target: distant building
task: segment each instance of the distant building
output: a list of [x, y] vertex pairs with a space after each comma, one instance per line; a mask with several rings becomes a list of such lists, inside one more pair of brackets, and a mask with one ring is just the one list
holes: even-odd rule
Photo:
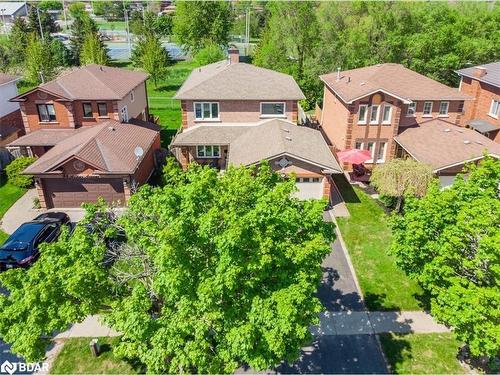
[[26, 2], [0, 2], [0, 21], [4, 24], [10, 24], [18, 17], [23, 17], [27, 15]]

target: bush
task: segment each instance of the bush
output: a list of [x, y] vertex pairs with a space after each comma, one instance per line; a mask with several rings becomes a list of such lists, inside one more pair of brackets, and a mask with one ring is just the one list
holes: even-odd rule
[[33, 183], [33, 175], [25, 175], [21, 174], [27, 167], [33, 163], [36, 159], [32, 157], [19, 157], [14, 160], [6, 167], [6, 171], [9, 183], [18, 187], [22, 188], [26, 188], [30, 187]]
[[390, 209], [394, 209], [397, 203], [397, 197], [390, 196], [386, 195], [381, 195], [380, 194], [379, 199], [383, 204], [386, 208]]

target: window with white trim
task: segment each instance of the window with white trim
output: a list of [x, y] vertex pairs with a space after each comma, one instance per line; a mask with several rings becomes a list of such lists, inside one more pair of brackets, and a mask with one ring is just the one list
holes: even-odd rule
[[261, 102], [260, 105], [260, 111], [261, 117], [284, 117], [286, 116], [285, 107], [285, 102]]
[[439, 112], [439, 116], [447, 116], [448, 114], [449, 106], [449, 102], [442, 102], [440, 103]]
[[407, 106], [407, 111], [406, 115], [409, 116], [415, 116], [416, 110], [416, 102], [412, 102], [414, 103], [409, 103]]
[[89, 118], [93, 117], [92, 104], [89, 102], [84, 102], [83, 104], [82, 102], [83, 113], [83, 117], [88, 118]]
[[498, 119], [500, 111], [500, 100], [495, 100], [493, 99], [490, 107], [489, 114], [491, 116]]
[[383, 114], [382, 123], [385, 124], [390, 124], [391, 122], [392, 106], [388, 104], [385, 104], [383, 108]]
[[363, 148], [363, 142], [357, 141], [355, 143], [355, 149], [362, 150]]
[[360, 104], [359, 106], [358, 115], [358, 124], [366, 124], [367, 120], [367, 111], [368, 105], [364, 104]]
[[197, 147], [197, 157], [200, 158], [220, 158], [220, 146], [218, 145], [200, 145], [198, 146]]
[[376, 162], [379, 163], [383, 163], [385, 160], [386, 151], [387, 147], [387, 142], [379, 142], [378, 145]]
[[433, 101], [427, 101], [425, 103], [424, 101], [423, 114], [425, 116], [432, 116]]
[[367, 142], [367, 148], [366, 148], [370, 153], [372, 158], [371, 159], [366, 161], [366, 163], [373, 163], [374, 156], [375, 150], [375, 142], [369, 141], [371, 142]]
[[124, 106], [120, 111], [120, 117], [122, 122], [128, 122], [129, 118], [128, 117], [128, 110], [127, 106]]
[[373, 105], [371, 106], [370, 119], [370, 124], [377, 124], [378, 122], [379, 116], [379, 112], [380, 106], [378, 105]]
[[219, 102], [195, 102], [194, 104], [195, 120], [219, 120]]

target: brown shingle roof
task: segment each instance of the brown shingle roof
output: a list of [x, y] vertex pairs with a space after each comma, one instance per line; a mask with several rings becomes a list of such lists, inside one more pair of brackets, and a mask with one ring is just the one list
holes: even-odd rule
[[1, 85], [17, 80], [17, 77], [16, 77], [2, 73], [0, 71], [0, 85]]
[[63, 163], [74, 157], [99, 169], [104, 174], [130, 174], [134, 172], [142, 159], [135, 156], [134, 149], [140, 146], [144, 151], [144, 156], [152, 145], [159, 132], [159, 127], [152, 124], [143, 125], [139, 124], [125, 124], [110, 120], [101, 124], [90, 127], [58, 143], [24, 171], [24, 173], [31, 174], [49, 173]]
[[[105, 66], [92, 64], [75, 69], [64, 73], [57, 78], [37, 87], [39, 88], [65, 98], [72, 100], [120, 100], [136, 87], [149, 77], [146, 73]], [[22, 98], [24, 94], [17, 97]]]
[[340, 72], [340, 79], [337, 80], [338, 73], [331, 73], [320, 76], [320, 79], [335, 92], [347, 103], [366, 96], [377, 91], [381, 91], [407, 102], [419, 100], [468, 100], [472, 98], [456, 90], [404, 67], [403, 65], [391, 63], [386, 63], [350, 70]]
[[200, 100], [300, 100], [306, 98], [292, 76], [286, 74], [244, 63], [230, 63], [225, 60], [197, 68], [195, 68], [174, 97], [177, 99]]
[[86, 128], [81, 128], [77, 129], [42, 129], [32, 132], [17, 139], [12, 142], [8, 145], [13, 147], [18, 146], [53, 146], [65, 139], [74, 135], [82, 131], [86, 130]]
[[250, 165], [282, 155], [293, 156], [306, 162], [341, 173], [342, 170], [319, 131], [309, 128], [297, 125], [286, 120], [278, 119], [269, 119], [253, 125], [201, 125], [184, 131], [177, 136], [172, 143], [172, 146], [193, 145], [230, 145], [228, 163], [235, 165]]
[[[456, 71], [459, 75], [469, 77], [476, 80], [493, 85], [493, 86], [500, 87], [500, 61], [496, 61], [498, 62], [493, 62], [488, 64], [480, 65], [466, 68]], [[474, 74], [478, 68], [484, 68], [486, 74], [481, 77], [476, 77]]]
[[488, 138], [473, 130], [457, 126], [438, 119], [436, 119], [407, 128], [394, 138], [398, 144], [399, 144], [418, 161], [429, 164], [436, 170], [440, 170], [450, 166], [457, 165], [483, 156], [485, 152], [494, 156], [500, 157], [500, 145], [494, 142]]

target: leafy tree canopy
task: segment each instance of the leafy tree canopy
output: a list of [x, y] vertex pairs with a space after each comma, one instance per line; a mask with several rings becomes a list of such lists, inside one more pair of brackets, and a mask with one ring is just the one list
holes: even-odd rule
[[165, 168], [166, 184], [162, 187], [143, 186], [131, 199], [126, 213], [116, 219], [104, 205], [90, 206], [86, 221], [93, 230], [79, 228], [73, 236], [43, 247], [40, 258], [31, 269], [7, 271], [0, 276], [0, 281], [11, 293], [0, 297], [0, 335], [13, 345], [13, 350], [31, 359], [41, 358], [45, 343], [40, 337], [97, 311], [105, 302], [108, 308], [103, 309], [107, 323], [122, 333], [121, 342], [114, 348], [115, 354], [143, 362], [151, 373], [211, 373], [232, 372], [244, 363], [255, 369], [268, 369], [286, 359], [291, 361], [297, 358], [301, 347], [311, 339], [308, 327], [316, 322], [321, 306], [315, 295], [321, 276], [321, 261], [329, 252], [333, 237], [332, 224], [322, 221], [324, 202], [299, 200], [291, 195], [295, 188], [293, 179], [286, 181], [264, 164], [258, 171], [248, 168], [230, 168], [221, 176], [214, 169], [193, 165], [185, 173], [170, 160]]
[[85, 8], [85, 4], [82, 2], [76, 1], [78, 2], [73, 2], [69, 4], [68, 9], [70, 16], [74, 19], [80, 18], [87, 14]]
[[207, 43], [211, 43], [223, 46], [228, 44], [229, 34], [232, 22], [232, 14], [229, 2], [189, 1], [184, 1], [176, 3], [176, 11], [174, 17], [173, 33], [184, 49], [192, 52], [196, 52], [202, 48]]
[[156, 88], [159, 80], [165, 78], [168, 73], [168, 67], [171, 63], [170, 57], [160, 40], [156, 35], [148, 33], [138, 40], [132, 52], [132, 61], [134, 66], [142, 69], [149, 73]]
[[208, 44], [203, 48], [199, 51], [198, 51], [194, 57], [194, 61], [197, 66], [202, 66], [219, 61], [223, 60], [225, 56], [223, 51], [221, 47], [217, 45], [212, 44]]
[[500, 290], [499, 286], [500, 274], [500, 161], [488, 158], [483, 160], [479, 166], [471, 166], [467, 179], [459, 176], [451, 187], [441, 191], [437, 182], [433, 184], [426, 195], [422, 199], [410, 198], [406, 202], [403, 215], [394, 217], [392, 223], [394, 238], [391, 250], [397, 259], [397, 263], [411, 276], [417, 279], [431, 296], [431, 313], [440, 321], [453, 327], [454, 332], [460, 340], [468, 344], [472, 354], [476, 356], [498, 356], [500, 352]]
[[[59, 27], [56, 23], [52, 15], [45, 10], [39, 9], [37, 6], [33, 5], [30, 8], [28, 15], [28, 31], [30, 32], [37, 33], [41, 38], [41, 31], [42, 31], [44, 36], [47, 37], [52, 33], [60, 31]], [[40, 29], [40, 23], [41, 25], [41, 30]]]
[[63, 8], [63, 4], [61, 1], [55, 0], [41, 0], [38, 5], [40, 9], [45, 11], [52, 10], [62, 10]]
[[36, 33], [30, 33], [28, 37], [27, 48], [29, 52], [26, 56], [25, 65], [25, 79], [33, 84], [40, 84], [42, 80], [47, 81], [53, 78], [55, 74], [55, 68], [51, 53], [50, 42], [46, 38], [43, 42]]
[[106, 49], [103, 42], [101, 41], [98, 33], [87, 33], [84, 40], [80, 56], [80, 63], [83, 65], [91, 64], [95, 64], [106, 65], [109, 60]]
[[71, 29], [70, 46], [74, 62], [79, 65], [80, 63], [80, 56], [85, 39], [86, 35], [93, 34], [98, 34], [98, 27], [95, 21], [86, 13], [80, 17], [75, 19], [71, 25]]

